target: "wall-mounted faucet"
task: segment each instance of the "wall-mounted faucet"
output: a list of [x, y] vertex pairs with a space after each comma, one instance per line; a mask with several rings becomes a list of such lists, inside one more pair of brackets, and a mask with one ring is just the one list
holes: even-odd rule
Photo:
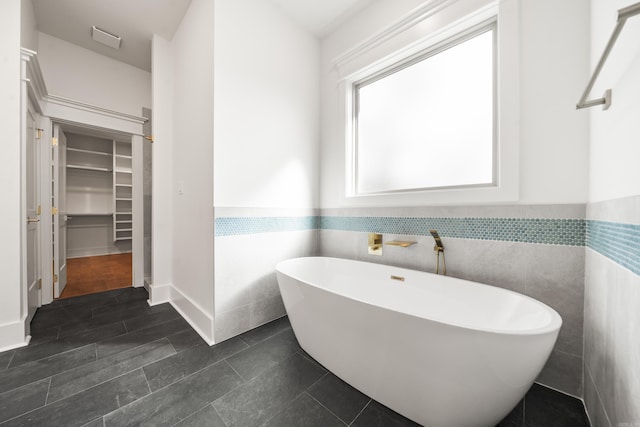
[[368, 233], [368, 254], [373, 255], [382, 256], [382, 251], [383, 245], [382, 234], [378, 233]]
[[443, 273], [441, 274], [446, 275], [446, 264], [444, 252], [444, 247], [441, 239], [437, 231], [433, 229], [429, 230], [429, 231], [435, 241], [434, 250], [437, 256], [436, 261], [436, 274], [439, 274], [440, 258], [440, 254], [442, 254]]

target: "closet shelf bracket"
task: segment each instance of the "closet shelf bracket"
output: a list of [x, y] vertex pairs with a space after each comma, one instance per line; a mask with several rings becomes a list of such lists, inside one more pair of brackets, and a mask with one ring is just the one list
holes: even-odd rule
[[640, 2], [618, 10], [618, 16], [616, 25], [610, 38], [583, 93], [576, 106], [577, 109], [589, 108], [598, 105], [603, 105], [603, 110], [607, 110], [611, 104], [612, 91], [608, 88], [602, 98], [587, 100], [588, 97], [600, 73], [628, 18], [635, 16], [640, 14]]

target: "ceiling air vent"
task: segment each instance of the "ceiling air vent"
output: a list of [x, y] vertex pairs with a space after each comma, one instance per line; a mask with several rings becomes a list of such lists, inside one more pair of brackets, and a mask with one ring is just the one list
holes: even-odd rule
[[115, 49], [119, 49], [121, 42], [122, 38], [100, 29], [95, 26], [92, 26], [92, 37], [95, 41]]

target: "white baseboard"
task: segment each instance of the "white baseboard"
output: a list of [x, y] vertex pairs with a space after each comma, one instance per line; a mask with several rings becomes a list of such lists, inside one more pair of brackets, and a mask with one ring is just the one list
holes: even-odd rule
[[171, 304], [205, 341], [210, 345], [214, 345], [213, 328], [214, 322], [213, 317], [209, 314], [194, 301], [182, 293], [174, 286], [171, 287]]
[[149, 294], [149, 298], [148, 302], [150, 306], [152, 306], [165, 303], [170, 301], [172, 284], [168, 283], [163, 285], [155, 284], [149, 284], [148, 290]]
[[25, 337], [25, 319], [19, 321], [0, 325], [0, 352], [14, 349], [26, 346], [29, 344], [31, 338], [30, 334]]
[[149, 284], [149, 297], [148, 304], [152, 306], [164, 303], [169, 302], [200, 336], [210, 345], [214, 344], [213, 332], [214, 318], [209, 314], [193, 300], [185, 295], [171, 283], [161, 285]]

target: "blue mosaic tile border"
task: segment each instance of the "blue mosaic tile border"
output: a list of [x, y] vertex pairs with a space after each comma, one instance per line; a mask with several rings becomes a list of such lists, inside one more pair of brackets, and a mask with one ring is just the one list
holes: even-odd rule
[[279, 232], [318, 229], [415, 235], [429, 235], [429, 229], [437, 229], [440, 235], [444, 237], [562, 245], [575, 246], [584, 246], [586, 225], [584, 219], [484, 218], [398, 217], [303, 216], [305, 217], [219, 217], [215, 219], [215, 236], [226, 236], [272, 232]]
[[253, 234], [269, 232], [282, 232], [291, 231], [310, 230], [318, 228], [318, 216], [301, 216], [297, 217], [215, 217], [214, 232], [215, 237], [225, 236]]
[[436, 229], [442, 237], [534, 243], [575, 246], [584, 246], [585, 226], [585, 219], [547, 219], [525, 218], [472, 218], [410, 217], [339, 217], [325, 216], [320, 218], [320, 228], [338, 230], [416, 235], [429, 235], [429, 229]]
[[637, 275], [640, 275], [640, 225], [626, 224], [592, 220], [588, 220], [586, 232], [586, 245], [590, 248], [603, 255], [620, 265], [628, 269]]

